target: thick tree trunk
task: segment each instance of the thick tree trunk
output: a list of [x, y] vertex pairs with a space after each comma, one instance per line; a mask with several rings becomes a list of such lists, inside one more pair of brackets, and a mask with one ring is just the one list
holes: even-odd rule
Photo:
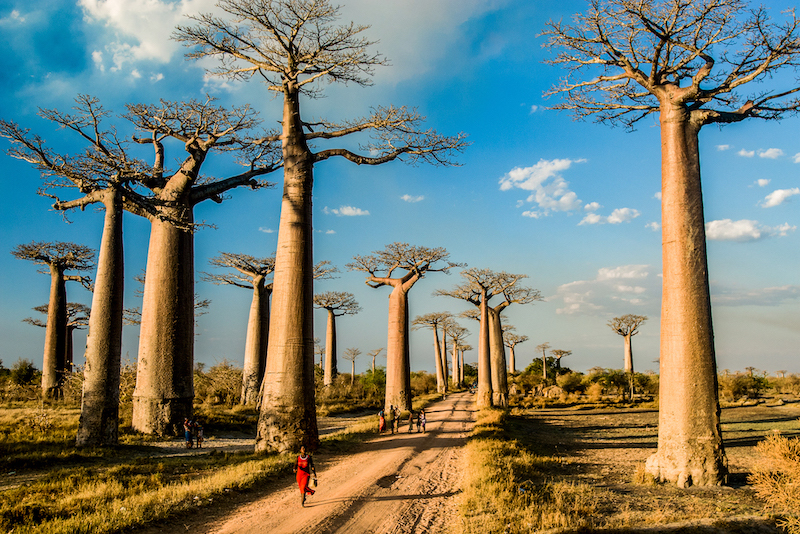
[[515, 349], [513, 346], [509, 348], [509, 359], [508, 363], [509, 369], [509, 373], [514, 373], [516, 372], [515, 361]]
[[476, 403], [478, 408], [491, 407], [493, 398], [491, 372], [490, 342], [489, 337], [490, 323], [488, 313], [488, 307], [486, 303], [486, 296], [484, 292], [481, 296], [480, 313], [479, 343], [478, 368], [478, 387]]
[[253, 279], [254, 291], [248, 321], [243, 370], [243, 379], [241, 399], [241, 405], [255, 405], [259, 397], [261, 384], [266, 366], [267, 351], [269, 334], [270, 307], [269, 302], [271, 290], [266, 287], [263, 276], [259, 276]]
[[434, 352], [435, 368], [437, 383], [437, 392], [441, 394], [445, 392], [445, 386], [446, 378], [444, 374], [442, 363], [442, 356], [438, 333], [438, 328], [435, 324], [433, 328], [434, 342]]
[[442, 345], [440, 353], [441, 370], [443, 379], [443, 387], [442, 392], [446, 394], [449, 388], [448, 381], [448, 376], [449, 372], [446, 351], [447, 353], [447, 342], [446, 344], [447, 335], [443, 328], [442, 339]]
[[328, 309], [326, 336], [324, 378], [324, 385], [328, 386], [333, 384], [334, 379], [338, 374], [338, 361], [336, 348], [337, 342], [335, 321], [336, 317], [333, 310]]
[[[190, 231], [180, 229], [168, 222], [156, 218], [151, 221], [151, 232], [145, 278], [137, 372], [137, 381], [133, 399], [132, 429], [149, 434], [179, 434], [182, 430], [183, 418], [192, 416], [193, 394], [194, 291], [193, 236]], [[191, 219], [191, 214], [182, 213]]]
[[464, 368], [464, 352], [463, 350], [459, 350], [459, 382], [460, 384], [464, 384], [465, 379]]
[[313, 156], [306, 144], [300, 114], [298, 88], [291, 82], [287, 82], [284, 93], [282, 136], [284, 167], [284, 183], [273, 284], [273, 299], [270, 326], [270, 337], [255, 451], [279, 451], [298, 450], [301, 444], [314, 451], [319, 443], [315, 406], [313, 308], [313, 235], [312, 214]]
[[352, 388], [354, 384], [355, 370], [355, 365], [354, 361], [355, 360], [351, 361], [351, 388]]
[[632, 346], [631, 339], [633, 337], [629, 334], [624, 336], [624, 371], [627, 373], [633, 373], [634, 371], [633, 365]]
[[122, 224], [123, 214], [121, 193], [109, 188], [104, 199], [105, 210], [104, 223], [89, 322], [81, 411], [76, 441], [76, 446], [105, 446], [116, 445], [118, 441], [119, 398], [123, 318], [124, 273], [123, 236]]
[[546, 382], [547, 378], [547, 369], [546, 352], [547, 351], [543, 350], [542, 362], [543, 370], [543, 378]]
[[487, 306], [489, 321], [489, 334], [491, 369], [491, 375], [493, 402], [493, 406], [504, 407], [508, 407], [508, 394], [507, 367], [505, 355], [505, 347], [502, 337], [502, 329], [500, 315], [497, 311]]
[[661, 323], [659, 421], [658, 451], [647, 460], [647, 470], [659, 480], [674, 482], [680, 487], [692, 485], [716, 485], [724, 483], [727, 472], [727, 464], [721, 439], [716, 369], [708, 278], [698, 143], [699, 126], [691, 123], [687, 112], [682, 107], [662, 105], [661, 120], [662, 150], [662, 227], [663, 287]]
[[402, 412], [411, 409], [411, 402], [410, 363], [408, 341], [409, 323], [407, 290], [401, 282], [394, 286], [389, 299], [388, 333], [387, 346], [387, 361], [385, 406], [387, 410], [391, 405], [398, 406]]
[[42, 391], [44, 396], [48, 398], [60, 396], [64, 367], [67, 327], [67, 307], [66, 290], [63, 270], [54, 265], [50, 265], [51, 284], [43, 359], [42, 376]]
[[452, 362], [451, 378], [453, 383], [453, 387], [456, 388], [460, 387], [459, 372], [458, 349], [456, 343], [453, 343], [453, 347], [451, 356]]

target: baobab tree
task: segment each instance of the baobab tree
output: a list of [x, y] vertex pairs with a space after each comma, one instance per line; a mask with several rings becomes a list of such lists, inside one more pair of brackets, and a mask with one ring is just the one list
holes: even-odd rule
[[452, 341], [452, 362], [451, 377], [454, 387], [459, 387], [463, 381], [463, 341], [469, 333], [467, 329], [461, 326], [454, 319], [446, 323], [446, 331]]
[[58, 397], [64, 376], [67, 338], [67, 308], [66, 281], [77, 281], [85, 285], [89, 285], [89, 278], [79, 275], [67, 274], [67, 270], [81, 272], [94, 268], [95, 251], [83, 245], [69, 242], [34, 242], [18, 245], [10, 252], [14, 257], [32, 262], [37, 265], [45, 266], [38, 272], [45, 274], [49, 274], [51, 278], [50, 295], [48, 306], [42, 373], [42, 392], [47, 397]]
[[351, 388], [354, 384], [355, 372], [355, 361], [362, 352], [357, 348], [349, 348], [345, 350], [343, 358], [351, 362]]
[[[267, 139], [269, 133], [255, 132], [259, 119], [248, 106], [227, 109], [216, 105], [211, 97], [204, 101], [172, 102], [163, 101], [158, 105], [128, 105], [127, 117], [144, 136], [133, 138], [139, 144], [151, 146], [155, 153], [155, 161], [149, 176], [139, 182], [151, 192], [156, 211], [144, 214], [150, 223], [150, 235], [143, 297], [136, 385], [133, 403], [132, 428], [140, 432], [161, 434], [177, 432], [185, 416], [191, 415], [193, 399], [194, 306], [195, 302], [194, 283], [194, 207], [204, 201], [222, 202], [224, 193], [238, 187], [247, 187], [254, 190], [273, 186], [260, 178], [279, 168], [279, 155]], [[212, 153], [234, 151], [244, 172], [225, 177], [210, 178], [201, 175], [201, 167]], [[166, 140], [179, 141], [186, 154], [176, 169], [166, 169]]]
[[541, 351], [542, 355], [542, 359], [543, 377], [546, 381], [547, 377], [547, 369], [546, 352], [550, 347], [549, 343], [546, 342], [541, 344], [537, 345], [536, 350]]
[[352, 293], [345, 292], [327, 291], [314, 296], [314, 306], [327, 311], [326, 346], [324, 373], [324, 386], [332, 385], [335, 378], [338, 373], [337, 354], [336, 318], [346, 315], [354, 315], [362, 310]]
[[217, 284], [225, 284], [252, 290], [253, 296], [249, 314], [245, 345], [241, 397], [241, 404], [248, 405], [256, 404], [265, 371], [269, 333], [269, 301], [272, 290], [272, 282], [268, 280], [274, 269], [275, 257], [257, 258], [250, 255], [221, 252], [219, 256], [210, 259], [209, 263], [213, 266], [236, 271], [220, 274], [204, 273], [204, 280]]
[[[337, 124], [323, 120], [311, 120], [302, 113], [301, 97], [315, 97], [323, 82], [369, 85], [373, 67], [387, 64], [381, 55], [368, 51], [373, 43], [361, 36], [366, 26], [336, 24], [340, 9], [326, 0], [221, 0], [217, 5], [227, 15], [228, 21], [207, 13], [193, 17], [195, 26], [179, 26], [174, 37], [193, 49], [186, 56], [193, 59], [218, 58], [220, 66], [210, 74], [236, 79], [244, 79], [257, 76], [265, 82], [269, 91], [283, 98], [282, 132], [270, 139], [282, 142], [284, 164], [284, 185], [278, 236], [272, 318], [268, 363], [271, 379], [263, 391], [264, 400], [258, 426], [256, 451], [297, 449], [302, 444], [315, 449], [318, 442], [314, 393], [313, 356], [313, 285], [312, 281], [313, 249], [312, 198], [314, 166], [319, 162], [338, 157], [359, 165], [380, 165], [394, 160], [449, 165], [454, 154], [466, 146], [464, 135], [444, 136], [422, 126], [423, 116], [404, 107], [376, 107], [370, 116]], [[373, 136], [361, 155], [348, 148], [330, 147], [314, 152], [312, 142], [334, 140], [363, 133]]]
[[[68, 302], [66, 308], [67, 319], [66, 330], [66, 337], [64, 361], [65, 361], [64, 372], [71, 372], [74, 360], [73, 356], [74, 352], [73, 333], [75, 329], [84, 329], [88, 324], [90, 312], [90, 308], [83, 304], [72, 302]], [[39, 319], [28, 317], [22, 321], [38, 327], [46, 328], [46, 322]], [[33, 309], [47, 316], [49, 305], [45, 304], [33, 308]]]
[[[355, 256], [353, 261], [346, 266], [351, 270], [367, 272], [366, 284], [373, 288], [388, 286], [392, 288], [389, 300], [387, 355], [387, 370], [385, 404], [386, 410], [391, 405], [397, 406], [402, 410], [411, 410], [408, 296], [408, 292], [422, 277], [431, 272], [441, 272], [448, 273], [451, 269], [462, 265], [449, 261], [449, 254], [443, 247], [431, 248], [395, 242], [378, 251], [366, 256]], [[392, 278], [397, 271], [403, 271], [403, 275]]]
[[371, 358], [371, 367], [373, 375], [375, 374], [376, 366], [375, 362], [377, 357], [384, 349], [385, 348], [377, 348], [379, 349], [374, 349], [371, 351], [367, 353]]
[[555, 107], [572, 111], [578, 119], [593, 116], [600, 122], [619, 123], [631, 128], [644, 118], [658, 113], [661, 133], [662, 256], [663, 274], [658, 450], [648, 461], [647, 470], [659, 480], [672, 481], [679, 486], [723, 484], [728, 470], [720, 431], [716, 368], [709, 290], [698, 137], [703, 125], [721, 125], [756, 118], [774, 120], [800, 109], [796, 78], [777, 75], [784, 67], [790, 72], [800, 64], [799, 29], [793, 10], [782, 13], [780, 23], [771, 22], [767, 7], [752, 7], [743, 0], [674, 0], [667, 2], [632, 0], [593, 0], [589, 10], [575, 18], [574, 26], [552, 21], [544, 33], [551, 49], [561, 50], [552, 62], [568, 66], [567, 78], [550, 93], [566, 95], [566, 101]]
[[648, 317], [640, 315], [627, 314], [622, 316], [612, 318], [607, 324], [610, 328], [624, 339], [624, 371], [628, 374], [629, 378], [631, 399], [633, 399], [634, 389], [634, 384], [633, 375], [634, 371], [632, 345], [631, 338], [639, 332], [639, 328], [647, 321]]
[[[537, 290], [518, 285], [519, 281], [528, 276], [475, 268], [462, 271], [462, 274], [468, 280], [450, 291], [438, 290], [435, 295], [448, 296], [461, 299], [471, 303], [480, 309], [481, 329], [479, 347], [486, 349], [489, 355], [488, 359], [489, 377], [491, 392], [491, 405], [506, 407], [508, 402], [507, 367], [502, 332], [501, 313], [512, 303], [526, 304], [542, 299], [541, 293]], [[479, 406], [485, 406], [482, 396], [486, 394], [486, 383], [481, 389], [481, 364], [485, 359], [479, 350], [479, 375], [478, 400]], [[496, 296], [502, 296], [503, 301], [494, 306], [489, 306], [488, 301]]]
[[571, 355], [573, 351], [569, 351], [560, 349], [551, 349], [551, 353], [555, 359], [556, 365], [556, 370], [561, 368], [560, 360], [564, 357]]
[[314, 338], [314, 348], [315, 356], [319, 356], [320, 360], [320, 369], [324, 372], [325, 365], [324, 362], [326, 351], [325, 346], [321, 344], [321, 340], [318, 338]]
[[434, 363], [437, 382], [437, 389], [438, 393], [443, 393], [447, 390], [446, 385], [447, 377], [445, 374], [443, 360], [447, 357], [444, 353], [444, 346], [440, 344], [439, 335], [440, 326], [443, 327], [445, 322], [453, 316], [448, 312], [434, 312], [421, 315], [413, 319], [412, 324], [414, 329], [427, 328], [433, 330], [434, 344]]
[[503, 341], [506, 347], [508, 347], [510, 356], [509, 358], [508, 367], [510, 373], [515, 373], [516, 369], [515, 346], [528, 340], [528, 336], [520, 335], [515, 334], [512, 330], [515, 329], [509, 325], [503, 329]]

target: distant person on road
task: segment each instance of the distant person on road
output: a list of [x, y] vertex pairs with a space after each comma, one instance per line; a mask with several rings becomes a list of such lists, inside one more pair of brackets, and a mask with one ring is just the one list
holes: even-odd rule
[[386, 422], [392, 434], [394, 434], [394, 406], [392, 405], [391, 404], [387, 414], [387, 418]]
[[201, 448], [204, 441], [204, 434], [203, 427], [199, 419], [194, 422], [194, 428], [197, 448]]
[[309, 487], [309, 481], [312, 474], [316, 482], [316, 474], [311, 454], [307, 452], [305, 446], [301, 446], [300, 452], [293, 470], [296, 474], [296, 478], [301, 494], [301, 506], [305, 507], [306, 494], [314, 495], [315, 491]]
[[191, 420], [187, 417], [186, 417], [183, 424], [185, 433], [186, 448], [192, 448], [193, 444], [193, 425]]
[[417, 416], [416, 427], [417, 425], [417, 430], [418, 434], [420, 432], [421, 424], [423, 417], [424, 410], [420, 410], [420, 411]]
[[393, 408], [394, 412], [393, 411], [394, 428], [393, 432], [399, 432], [400, 418], [400, 413], [399, 406], [397, 406]]
[[413, 418], [414, 414], [413, 410], [409, 410], [408, 427], [408, 433], [411, 433], [413, 428]]
[[386, 427], [386, 423], [383, 410], [381, 410], [378, 415], [379, 415], [379, 427], [378, 431], [380, 435], [382, 433], [385, 431]]
[[423, 408], [423, 410], [420, 410], [419, 419], [419, 424], [421, 427], [421, 431], [424, 433], [426, 430], [426, 417], [425, 413]]

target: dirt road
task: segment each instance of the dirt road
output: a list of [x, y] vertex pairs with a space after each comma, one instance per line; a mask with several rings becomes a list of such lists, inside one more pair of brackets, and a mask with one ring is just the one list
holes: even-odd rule
[[349, 456], [332, 463], [321, 457], [315, 458], [319, 484], [316, 495], [308, 497], [305, 507], [301, 507], [299, 491], [296, 484], [288, 484], [267, 497], [241, 507], [214, 525], [206, 525], [207, 532], [215, 534], [279, 533], [380, 533], [443, 532], [453, 511], [459, 483], [459, 455], [473, 424], [474, 396], [460, 392], [427, 408], [427, 433], [408, 432], [408, 423], [402, 423], [398, 434], [377, 436]]

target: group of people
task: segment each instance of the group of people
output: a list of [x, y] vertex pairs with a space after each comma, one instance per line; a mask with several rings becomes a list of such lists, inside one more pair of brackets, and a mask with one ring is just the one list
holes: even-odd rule
[[[390, 408], [386, 412], [382, 410], [378, 413], [379, 419], [379, 426], [378, 430], [379, 434], [384, 432], [388, 429], [392, 434], [399, 432], [400, 422], [400, 411], [398, 407], [390, 404]], [[421, 409], [416, 415], [416, 424], [417, 432], [425, 432], [426, 420], [425, 409]], [[408, 417], [408, 432], [412, 433], [415, 419], [415, 412], [410, 409]]]
[[185, 433], [186, 448], [191, 448], [196, 444], [196, 448], [202, 448], [202, 444], [204, 440], [203, 427], [199, 419], [197, 420], [192, 420], [186, 417], [183, 424]]

